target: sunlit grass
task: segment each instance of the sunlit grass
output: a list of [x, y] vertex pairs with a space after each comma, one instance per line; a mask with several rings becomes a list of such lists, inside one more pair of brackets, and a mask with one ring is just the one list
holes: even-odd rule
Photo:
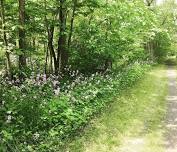
[[126, 90], [121, 96], [117, 97], [113, 103], [104, 112], [101, 117], [96, 119], [92, 121], [90, 125], [86, 130], [83, 136], [79, 137], [70, 143], [66, 151], [79, 152], [163, 152], [163, 122], [165, 116], [166, 108], [165, 99], [167, 91], [166, 74], [165, 67], [161, 66], [156, 67], [150, 72], [135, 86], [131, 89]]

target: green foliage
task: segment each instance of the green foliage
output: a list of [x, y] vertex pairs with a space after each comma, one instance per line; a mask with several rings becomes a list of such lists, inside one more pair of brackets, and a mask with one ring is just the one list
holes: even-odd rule
[[135, 61], [144, 59], [146, 55], [145, 51], [142, 47], [143, 37], [147, 36], [155, 22], [155, 18], [150, 10], [141, 2], [131, 2], [125, 1], [123, 2], [106, 4], [102, 6], [102, 9], [98, 8], [90, 15], [86, 19], [86, 17], [79, 16], [76, 18], [76, 22], [72, 46], [70, 52], [71, 56], [70, 61], [71, 65], [83, 72], [94, 71], [98, 69], [104, 68], [107, 61], [111, 62], [116, 65], [122, 58], [126, 58], [125, 65], [130, 64]]
[[[72, 32], [71, 39], [71, 46], [65, 46], [69, 52], [69, 64], [75, 69], [85, 73], [93, 73], [99, 70], [105, 70], [110, 67], [111, 63], [114, 67], [118, 65], [122, 67], [143, 59], [147, 57], [147, 53], [142, 44], [145, 43], [144, 37], [149, 38], [149, 34], [154, 27], [157, 26], [156, 14], [150, 10], [142, 1], [132, 1], [124, 0], [119, 2], [115, 0], [110, 2], [105, 0], [91, 0], [83, 1], [77, 0], [73, 24], [73, 29], [71, 29], [71, 21], [73, 13], [74, 1], [66, 0], [65, 4], [67, 13], [66, 24], [66, 42], [68, 41], [68, 37], [71, 31]], [[33, 69], [37, 67], [39, 62], [43, 67], [45, 60], [45, 56], [47, 56], [47, 48], [50, 37], [52, 38], [52, 45], [56, 54], [60, 45], [58, 42], [60, 23], [57, 16], [60, 2], [45, 0], [35, 1], [37, 0], [28, 0], [25, 5], [26, 11], [25, 25], [26, 41], [26, 55], [29, 60], [28, 67]], [[16, 63], [18, 56], [23, 52], [19, 51], [17, 43], [18, 39], [18, 35], [17, 35], [19, 26], [17, 13], [18, 9], [17, 1], [11, 0], [5, 3], [6, 18], [8, 41], [8, 45], [12, 44], [13, 48], [9, 51], [14, 57], [13, 64], [17, 67]], [[47, 64], [47, 72], [51, 72], [54, 67], [50, 67], [52, 62], [50, 58], [52, 58], [51, 52], [48, 52]], [[50, 36], [48, 34], [49, 30], [53, 27], [55, 32]], [[4, 40], [0, 38], [0, 42]]]
[[167, 31], [159, 31], [155, 34], [154, 41], [154, 54], [157, 59], [160, 60], [166, 57], [168, 53], [169, 51], [170, 53], [171, 47], [171, 40], [170, 36]]
[[[19, 86], [12, 86], [9, 84], [1, 82], [0, 90], [2, 95], [0, 98], [1, 104], [0, 110], [1, 134], [2, 139], [1, 142], [2, 147], [9, 150], [16, 147], [26, 149], [31, 148], [37, 151], [41, 151], [47, 148], [54, 151], [55, 144], [59, 144], [63, 143], [63, 139], [66, 139], [72, 135], [91, 119], [93, 115], [99, 112], [99, 110], [106, 106], [108, 102], [112, 101], [113, 97], [120, 93], [120, 91], [124, 89], [133, 85], [143, 75], [147, 68], [147, 65], [136, 64], [129, 67], [121, 73], [114, 73], [106, 75], [102, 75], [96, 74], [90, 77], [86, 78], [82, 81], [78, 78], [71, 84], [70, 88], [67, 93], [61, 92], [59, 96], [53, 97], [53, 91], [50, 82], [42, 84], [37, 84], [31, 81], [33, 79], [26, 80], [24, 84]], [[80, 81], [74, 88], [71, 87], [78, 81]], [[27, 143], [24, 146], [23, 142]]]

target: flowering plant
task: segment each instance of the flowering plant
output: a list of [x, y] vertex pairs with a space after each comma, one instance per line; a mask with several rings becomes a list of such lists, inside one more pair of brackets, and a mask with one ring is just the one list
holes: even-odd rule
[[[36, 147], [37, 151], [40, 151], [43, 146], [50, 141], [56, 140], [57, 137], [60, 142], [75, 132], [88, 122], [93, 115], [103, 108], [108, 102], [112, 101], [113, 97], [119, 95], [122, 90], [133, 85], [136, 81], [142, 77], [148, 66], [137, 63], [128, 67], [120, 72], [111, 72], [103, 74], [96, 73], [89, 76], [85, 76], [76, 72], [70, 72], [71, 79], [67, 81], [63, 81], [60, 77], [52, 75], [47, 76], [39, 74], [33, 74], [22, 83], [18, 79], [10, 81], [7, 79], [0, 78], [0, 92], [2, 96], [0, 96], [0, 130], [1, 128], [0, 137], [4, 140], [1, 140], [0, 144], [8, 148], [7, 144], [12, 143], [12, 141], [17, 141], [19, 146], [23, 149], [28, 147], [32, 148]], [[51, 145], [47, 148], [52, 148], [52, 145], [56, 143], [51, 141]], [[11, 146], [17, 146], [12, 144], [11, 144]]]

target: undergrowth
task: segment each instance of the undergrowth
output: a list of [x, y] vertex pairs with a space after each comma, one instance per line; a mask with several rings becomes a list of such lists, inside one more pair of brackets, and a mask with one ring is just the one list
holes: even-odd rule
[[107, 74], [105, 75], [95, 74], [89, 77], [78, 76], [71, 84], [65, 86], [65, 90], [57, 86], [60, 86], [59, 82], [50, 78], [49, 80], [44, 77], [46, 76], [26, 80], [24, 84], [20, 85], [14, 85], [15, 82], [7, 82], [1, 81], [0, 93], [3, 95], [0, 98], [1, 105], [0, 108], [0, 130], [1, 128], [0, 137], [0, 151], [51, 151], [56, 151], [56, 147], [61, 146], [76, 132], [78, 131], [91, 120], [92, 117], [112, 101], [114, 97], [120, 94], [122, 90], [124, 90], [133, 85], [142, 77], [149, 66], [136, 63], [136, 64], [130, 66], [121, 72]]

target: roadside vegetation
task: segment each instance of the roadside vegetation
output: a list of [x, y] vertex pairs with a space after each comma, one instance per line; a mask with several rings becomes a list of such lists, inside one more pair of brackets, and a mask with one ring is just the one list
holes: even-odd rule
[[19, 86], [15, 85], [19, 79], [13, 83], [10, 81], [1, 82], [0, 90], [2, 95], [1, 118], [1, 122], [5, 122], [1, 125], [2, 130], [1, 134], [4, 140], [1, 143], [1, 147], [7, 151], [16, 149], [17, 150], [25, 150], [42, 151], [46, 149], [53, 151], [56, 147], [65, 143], [64, 141], [74, 133], [80, 130], [82, 126], [88, 122], [92, 116], [98, 112], [110, 102], [117, 95], [121, 93], [121, 90], [125, 89], [135, 84], [137, 80], [141, 78], [149, 66], [136, 63], [120, 73], [112, 73], [100, 76], [101, 75], [95, 74], [88, 78], [78, 76], [72, 83], [67, 85], [63, 91], [54, 90], [55, 94], [53, 94], [53, 89], [59, 82], [50, 78], [46, 79], [45, 76], [34, 78], [26, 79], [24, 83]]
[[122, 152], [164, 152], [165, 150], [163, 145], [164, 143], [164, 134], [165, 130], [164, 123], [166, 112], [166, 102], [167, 88], [166, 67], [162, 66], [155, 66], [151, 71], [147, 72], [145, 76], [133, 87], [126, 90], [119, 96], [115, 97], [112, 103], [103, 113], [100, 117], [94, 119], [86, 129], [83, 136], [83, 133], [82, 133], [68, 145], [67, 145], [63, 151], [80, 152], [108, 152], [106, 151], [115, 152], [115, 151]]

